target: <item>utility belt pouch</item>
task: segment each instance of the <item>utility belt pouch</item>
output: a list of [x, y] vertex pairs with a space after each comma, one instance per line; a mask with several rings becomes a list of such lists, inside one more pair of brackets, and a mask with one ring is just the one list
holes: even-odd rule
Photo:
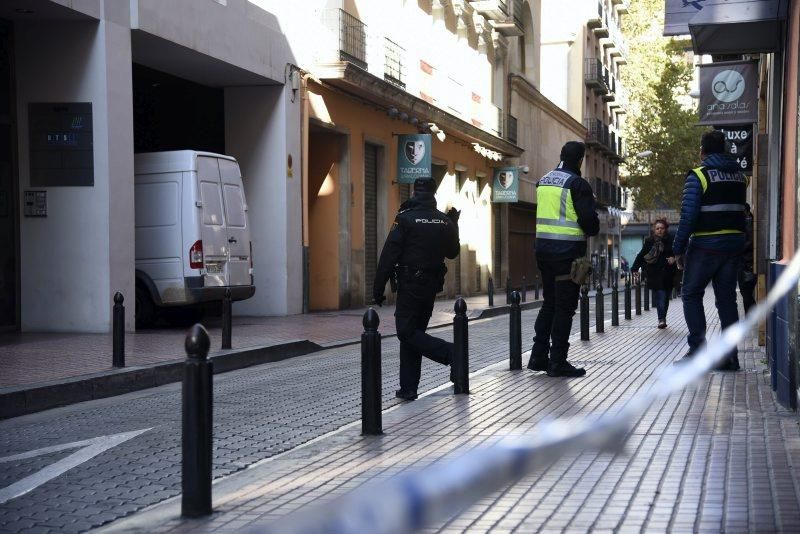
[[573, 259], [569, 274], [561, 275], [555, 277], [555, 281], [571, 281], [579, 286], [587, 283], [592, 272], [592, 266], [590, 261], [584, 257]]

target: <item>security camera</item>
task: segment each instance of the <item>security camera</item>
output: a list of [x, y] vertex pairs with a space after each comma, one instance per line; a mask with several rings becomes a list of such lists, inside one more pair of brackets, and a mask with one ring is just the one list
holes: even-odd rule
[[529, 174], [530, 171], [529, 166], [525, 165], [527, 166], [523, 166], [521, 169], [524, 174]]
[[443, 131], [439, 130], [435, 135], [440, 142], [444, 142], [446, 135]]

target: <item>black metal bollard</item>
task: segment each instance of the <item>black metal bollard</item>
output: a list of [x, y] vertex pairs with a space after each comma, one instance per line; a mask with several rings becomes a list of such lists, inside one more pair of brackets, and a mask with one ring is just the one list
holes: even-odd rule
[[221, 349], [231, 349], [232, 327], [232, 309], [231, 292], [230, 288], [226, 288], [222, 304], [222, 340]]
[[637, 277], [635, 284], [635, 313], [638, 317], [642, 312], [642, 304], [641, 279]]
[[540, 280], [538, 276], [537, 277], [534, 287], [534, 298], [535, 300], [539, 300], [540, 296]]
[[519, 292], [514, 291], [511, 298], [510, 323], [510, 338], [509, 342], [510, 350], [510, 370], [518, 370], [522, 369], [522, 341], [520, 296]]
[[619, 326], [619, 319], [618, 284], [616, 279], [612, 287], [611, 302], [611, 326]]
[[631, 284], [630, 275], [628, 274], [625, 280], [624, 299], [625, 311], [624, 309], [625, 320], [631, 320]]
[[454, 309], [455, 313], [454, 322], [454, 351], [452, 364], [452, 370], [454, 382], [454, 394], [469, 394], [469, 388], [468, 319], [466, 314], [467, 310], [467, 305], [463, 298], [459, 297], [455, 303]]
[[506, 296], [506, 303], [507, 305], [511, 303], [511, 277], [507, 275], [505, 288]]
[[589, 302], [588, 291], [589, 293], [588, 285], [583, 285], [580, 290], [581, 294], [580, 301], [580, 320], [581, 340], [590, 340], [589, 329]]
[[207, 359], [210, 343], [207, 331], [201, 324], [195, 324], [188, 333], [185, 340], [186, 359], [182, 392], [182, 495], [181, 512], [183, 517], [198, 517], [211, 514], [212, 510], [211, 493], [212, 469], [213, 385], [213, 363]]
[[[526, 278], [524, 275], [522, 278], [522, 288], [521, 301], [526, 303], [527, 299], [527, 283]], [[512, 305], [513, 303], [513, 295], [512, 297]]]
[[595, 298], [596, 304], [596, 333], [604, 333], [604, 297], [602, 284], [598, 283], [596, 290], [596, 294]]
[[646, 277], [644, 277], [642, 282], [643, 288], [644, 307], [644, 311], [650, 311], [650, 291], [648, 287], [648, 282]]
[[113, 298], [114, 303], [113, 310], [112, 324], [113, 334], [113, 343], [112, 366], [116, 368], [121, 368], [125, 367], [125, 320], [124, 297], [120, 292], [116, 292]]
[[361, 337], [362, 418], [362, 435], [382, 435], [381, 388], [381, 336], [377, 329], [380, 322], [378, 314], [372, 307], [364, 313], [363, 320], [364, 331]]
[[488, 286], [487, 290], [488, 294], [488, 306], [493, 308], [494, 304], [494, 287], [493, 278], [489, 276], [488, 281]]

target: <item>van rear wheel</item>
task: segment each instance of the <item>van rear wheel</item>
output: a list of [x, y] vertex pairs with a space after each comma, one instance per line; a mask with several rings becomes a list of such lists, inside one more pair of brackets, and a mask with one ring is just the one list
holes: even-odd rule
[[156, 309], [148, 291], [143, 287], [137, 284], [135, 294], [135, 324], [137, 329], [152, 327], [155, 322], [156, 314]]

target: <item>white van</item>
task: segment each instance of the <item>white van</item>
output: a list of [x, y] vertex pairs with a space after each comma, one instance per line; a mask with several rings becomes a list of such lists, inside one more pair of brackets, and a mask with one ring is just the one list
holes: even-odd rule
[[244, 300], [254, 295], [252, 249], [246, 203], [239, 166], [234, 158], [212, 153], [184, 150], [135, 154], [135, 227], [136, 323], [138, 328], [153, 324], [159, 308], [187, 306], [197, 309], [204, 303], [221, 301], [226, 289], [230, 287], [233, 300]]

